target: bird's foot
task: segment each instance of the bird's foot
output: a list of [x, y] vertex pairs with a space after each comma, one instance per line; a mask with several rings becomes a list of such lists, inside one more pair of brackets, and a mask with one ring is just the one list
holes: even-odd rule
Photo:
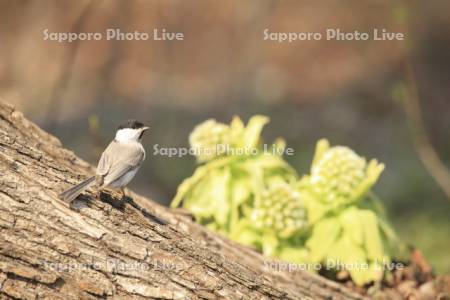
[[101, 199], [102, 195], [102, 189], [99, 187], [97, 190], [96, 195], [98, 199]]
[[125, 200], [127, 197], [127, 195], [126, 188], [123, 187], [120, 189], [122, 194], [121, 200]]

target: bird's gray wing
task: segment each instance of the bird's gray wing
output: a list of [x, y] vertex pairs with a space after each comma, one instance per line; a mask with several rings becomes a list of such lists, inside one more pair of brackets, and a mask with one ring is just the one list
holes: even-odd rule
[[133, 170], [134, 168], [138, 167], [145, 158], [145, 152], [141, 144], [127, 144], [112, 142], [105, 151], [104, 155], [106, 155], [108, 161], [109, 167], [108, 172], [104, 176], [104, 184], [107, 185], [113, 182], [129, 171]]
[[112, 142], [111, 142], [102, 154], [98, 164], [97, 167], [96, 173], [97, 175], [102, 176], [106, 175], [110, 169], [111, 165], [111, 162], [109, 157], [109, 153], [112, 153], [108, 150], [113, 146], [110, 146], [114, 143], [117, 143], [114, 141]]

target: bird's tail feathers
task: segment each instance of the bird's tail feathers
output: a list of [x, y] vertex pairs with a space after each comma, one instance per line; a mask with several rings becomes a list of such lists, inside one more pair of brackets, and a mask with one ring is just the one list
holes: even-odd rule
[[65, 201], [70, 202], [72, 201], [79, 195], [95, 183], [95, 176], [93, 176], [89, 178], [74, 186], [59, 194], [59, 198]]

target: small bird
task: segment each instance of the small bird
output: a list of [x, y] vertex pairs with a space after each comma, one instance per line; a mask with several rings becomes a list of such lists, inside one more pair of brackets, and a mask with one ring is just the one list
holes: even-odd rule
[[103, 152], [97, 167], [96, 175], [89, 178], [61, 193], [58, 197], [65, 201], [70, 202], [87, 189], [96, 183], [99, 190], [104, 187], [108, 187], [121, 190], [124, 198], [125, 194], [124, 189], [133, 178], [137, 172], [145, 158], [145, 150], [141, 143], [144, 132], [150, 128], [135, 120], [128, 120], [127, 122], [119, 126], [114, 139]]

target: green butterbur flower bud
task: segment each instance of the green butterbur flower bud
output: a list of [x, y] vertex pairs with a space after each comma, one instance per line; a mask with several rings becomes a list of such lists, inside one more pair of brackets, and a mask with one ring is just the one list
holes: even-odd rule
[[189, 140], [191, 147], [195, 154], [199, 162], [205, 162], [223, 154], [226, 152], [226, 147], [228, 147], [230, 142], [230, 128], [227, 124], [219, 123], [212, 119], [210, 119], [196, 126], [193, 131], [189, 136]]
[[346, 203], [352, 201], [356, 192], [366, 179], [366, 170], [367, 164], [365, 159], [359, 156], [349, 148], [341, 146], [337, 146], [329, 149], [324, 152], [320, 158], [312, 167], [310, 181], [314, 192], [319, 195], [324, 202], [331, 203]]
[[254, 205], [251, 216], [255, 226], [260, 229], [276, 230], [277, 234], [283, 237], [289, 237], [295, 232], [301, 229], [305, 225], [306, 219], [306, 212], [300, 197], [299, 193], [288, 184], [277, 184], [277, 185], [263, 192], [260, 199], [256, 199]]

